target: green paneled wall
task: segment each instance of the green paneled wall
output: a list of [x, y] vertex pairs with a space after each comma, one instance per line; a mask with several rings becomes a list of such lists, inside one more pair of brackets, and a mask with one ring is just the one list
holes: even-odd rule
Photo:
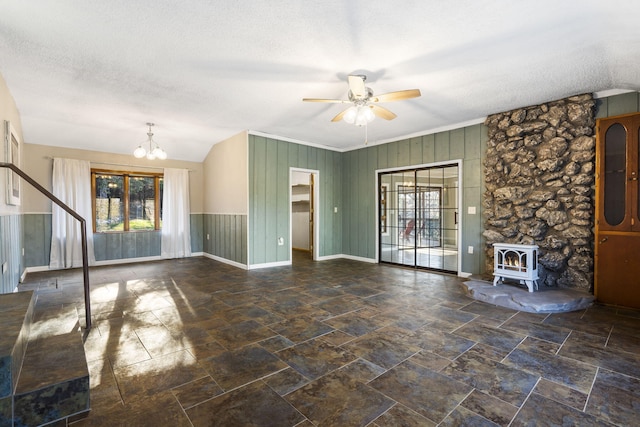
[[0, 217], [0, 266], [4, 267], [6, 262], [6, 271], [4, 268], [0, 269], [2, 273], [0, 276], [0, 289], [1, 293], [12, 293], [17, 286], [23, 269], [21, 252], [23, 241], [23, 237], [21, 233], [23, 226], [21, 215], [6, 215]]
[[241, 264], [247, 265], [247, 215], [203, 214], [203, 252]]
[[[133, 258], [155, 257], [160, 256], [161, 236], [159, 231], [143, 232], [115, 233], [104, 233], [94, 234], [94, 250], [97, 261], [119, 260]], [[24, 225], [24, 244], [25, 250], [24, 267], [40, 267], [49, 265], [51, 238], [51, 213], [44, 214], [22, 214]], [[191, 244], [192, 252], [203, 252], [203, 223], [202, 214], [191, 214]]]
[[[482, 220], [481, 197], [483, 190], [482, 160], [486, 147], [486, 128], [479, 124], [458, 129], [369, 147], [343, 153], [343, 190], [344, 212], [349, 213], [343, 216], [342, 250], [344, 254], [359, 257], [376, 259], [376, 180], [375, 171], [381, 169], [410, 167], [419, 165], [452, 160], [463, 159], [462, 205], [460, 209], [462, 216], [462, 244], [460, 251], [462, 258], [462, 271], [469, 273], [480, 273], [480, 268], [484, 263], [482, 246]], [[468, 206], [476, 207], [476, 214], [468, 215]], [[474, 254], [467, 254], [468, 246], [474, 246]]]
[[630, 92], [624, 94], [616, 95], [596, 100], [596, 118], [602, 118], [626, 114], [635, 113], [640, 111], [640, 92]]
[[[340, 254], [342, 249], [341, 241], [343, 208], [342, 197], [342, 153], [249, 134], [249, 265], [256, 265], [289, 261], [291, 244], [289, 240], [290, 232], [289, 180], [290, 168], [319, 170], [319, 201], [318, 206], [320, 237], [316, 243], [320, 257]], [[278, 245], [278, 237], [284, 238], [284, 245]], [[334, 214], [334, 207], [338, 208], [338, 212]]]

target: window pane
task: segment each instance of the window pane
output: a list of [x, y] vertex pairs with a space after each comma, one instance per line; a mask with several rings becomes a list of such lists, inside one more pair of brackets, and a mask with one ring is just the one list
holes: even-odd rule
[[131, 231], [140, 230], [151, 230], [155, 229], [155, 194], [154, 177], [149, 177], [131, 176], [129, 183], [129, 228]]
[[95, 184], [96, 190], [96, 232], [124, 231], [124, 205], [122, 197], [123, 191], [123, 176], [112, 175], [96, 174], [96, 180]]
[[604, 185], [604, 213], [605, 219], [608, 224], [613, 226], [618, 225], [624, 220], [626, 207], [625, 199], [626, 187], [626, 129], [620, 123], [616, 123], [607, 130], [605, 136], [605, 149], [604, 164], [605, 168]]

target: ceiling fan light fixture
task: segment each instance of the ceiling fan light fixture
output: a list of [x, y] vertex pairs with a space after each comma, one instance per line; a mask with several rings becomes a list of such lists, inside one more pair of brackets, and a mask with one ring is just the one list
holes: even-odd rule
[[350, 124], [354, 124], [355, 123], [358, 112], [358, 111], [357, 107], [353, 106], [348, 108], [343, 117], [344, 121]]

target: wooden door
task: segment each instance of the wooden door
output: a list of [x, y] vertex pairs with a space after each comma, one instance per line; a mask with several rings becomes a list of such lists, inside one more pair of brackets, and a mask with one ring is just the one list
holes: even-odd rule
[[596, 171], [595, 272], [595, 292], [597, 300], [604, 303], [630, 307], [640, 308], [640, 204], [638, 176], [640, 172], [638, 159], [640, 140], [640, 113], [603, 119], [597, 121]]

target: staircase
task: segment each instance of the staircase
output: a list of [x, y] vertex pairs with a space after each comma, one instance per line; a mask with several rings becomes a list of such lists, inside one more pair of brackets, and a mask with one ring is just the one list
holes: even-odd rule
[[0, 427], [38, 426], [81, 416], [90, 410], [89, 399], [89, 375], [82, 340], [82, 336], [77, 327], [77, 314], [72, 312], [70, 316], [58, 315], [34, 319], [34, 311], [36, 296], [32, 290], [16, 293], [0, 295], [0, 324], [3, 330], [0, 340]]

